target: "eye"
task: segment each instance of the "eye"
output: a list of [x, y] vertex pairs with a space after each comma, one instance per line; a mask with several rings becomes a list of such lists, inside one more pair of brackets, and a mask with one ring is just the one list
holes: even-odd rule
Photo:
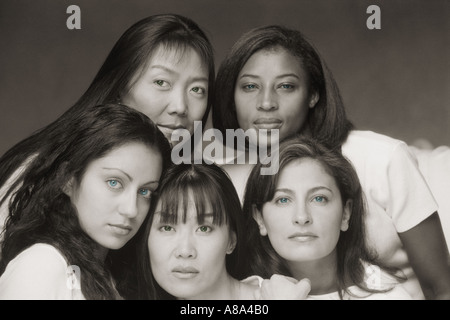
[[317, 203], [318, 203], [322, 204], [327, 202], [328, 199], [324, 196], [316, 196], [311, 200], [313, 201]]
[[118, 189], [122, 187], [122, 184], [116, 179], [109, 179], [111, 180], [107, 180], [107, 183], [110, 188], [114, 189]]
[[248, 84], [246, 84], [242, 86], [242, 89], [245, 91], [252, 91], [256, 89], [257, 89], [257, 85], [252, 83]]
[[206, 89], [201, 87], [194, 87], [190, 90], [193, 92], [197, 94], [202, 95], [206, 94]]
[[170, 86], [168, 82], [164, 80], [155, 80], [154, 83], [155, 84], [160, 87], [164, 88], [168, 88]]
[[280, 85], [279, 88], [284, 89], [291, 90], [289, 89], [294, 89], [294, 85], [286, 83], [284, 83]]
[[212, 231], [212, 228], [208, 226], [201, 226], [197, 229], [202, 233], [208, 233]]
[[142, 188], [138, 190], [138, 194], [148, 199], [151, 198], [151, 192], [150, 190], [145, 188]]
[[159, 230], [163, 232], [169, 232], [174, 231], [174, 228], [168, 225], [166, 225], [159, 228]]
[[281, 197], [277, 199], [276, 202], [277, 204], [281, 204], [283, 205], [289, 203], [290, 200], [286, 197]]

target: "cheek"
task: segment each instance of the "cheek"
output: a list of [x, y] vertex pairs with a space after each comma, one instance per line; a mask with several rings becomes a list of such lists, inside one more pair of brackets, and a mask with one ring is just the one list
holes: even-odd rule
[[147, 244], [148, 244], [148, 249], [149, 253], [150, 263], [152, 270], [157, 271], [164, 267], [164, 265], [171, 251], [169, 249], [169, 241], [163, 241], [158, 237], [153, 236], [150, 234]]
[[106, 200], [104, 194], [98, 189], [102, 186], [98, 186], [95, 181], [88, 181], [82, 183], [75, 194], [71, 198], [72, 203], [76, 209], [80, 219], [86, 216], [91, 216], [93, 212], [97, 212], [99, 208], [104, 208], [104, 211], [109, 205], [109, 201]]
[[338, 241], [340, 234], [340, 230], [341, 220], [336, 218], [332, 218], [334, 219], [324, 219], [321, 221], [315, 221], [316, 225], [321, 226], [321, 231], [322, 237], [327, 240], [326, 241], [329, 246], [333, 248], [335, 247]]
[[158, 117], [162, 113], [165, 108], [167, 98], [166, 95], [156, 90], [152, 90], [149, 88], [137, 87], [132, 89], [129, 93], [122, 98], [122, 102], [132, 108], [143, 113], [149, 117], [152, 121], [157, 122]]
[[250, 113], [248, 109], [241, 108], [243, 109], [236, 109], [236, 114], [238, 123], [240, 128], [241, 128], [244, 130], [251, 128], [251, 111]]
[[288, 212], [283, 212], [282, 214], [274, 215], [264, 215], [264, 221], [268, 236], [274, 248], [278, 251], [277, 247], [281, 245], [285, 236], [285, 232], [290, 222], [288, 218]]
[[140, 226], [148, 214], [150, 207], [150, 201], [146, 199], [142, 198], [143, 199], [139, 199], [139, 202], [138, 215], [136, 219], [138, 222]]
[[207, 105], [207, 98], [203, 99], [192, 98], [190, 102], [189, 103], [189, 116], [192, 121], [201, 121], [206, 111]]
[[295, 133], [299, 131], [303, 126], [306, 121], [307, 116], [309, 112], [309, 107], [303, 103], [299, 106], [298, 99], [294, 99], [285, 104], [288, 106], [283, 110], [286, 121], [286, 125], [285, 129], [291, 133]]

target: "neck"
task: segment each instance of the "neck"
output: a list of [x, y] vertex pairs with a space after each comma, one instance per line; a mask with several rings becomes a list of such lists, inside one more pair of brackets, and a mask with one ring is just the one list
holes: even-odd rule
[[226, 272], [215, 284], [211, 286], [211, 289], [198, 295], [187, 298], [186, 300], [238, 300], [242, 299], [242, 290], [240, 286], [240, 282], [232, 277]]
[[289, 268], [293, 276], [298, 280], [305, 278], [308, 278], [311, 282], [311, 288], [310, 295], [316, 295], [325, 294], [334, 292], [338, 290], [337, 283], [337, 278], [336, 251], [334, 251], [329, 255], [317, 260], [297, 262], [288, 262]]

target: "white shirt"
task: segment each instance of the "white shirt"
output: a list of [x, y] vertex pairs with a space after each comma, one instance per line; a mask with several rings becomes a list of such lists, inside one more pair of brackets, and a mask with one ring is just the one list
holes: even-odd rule
[[404, 232], [414, 227], [438, 210], [437, 204], [425, 180], [418, 167], [417, 160], [404, 142], [387, 136], [368, 131], [352, 131], [342, 147], [342, 152], [354, 165], [361, 183], [367, 202], [368, 213], [366, 217], [366, 221], [368, 244], [375, 248], [379, 256], [379, 260], [390, 266], [401, 268], [409, 280], [402, 284], [414, 299], [424, 299], [422, 291], [409, 263], [406, 252], [397, 233]]
[[0, 279], [0, 300], [85, 300], [80, 288], [80, 284], [79, 280], [82, 275], [82, 271], [78, 270], [76, 266], [69, 266], [65, 259], [56, 248], [48, 244], [39, 243], [27, 248], [10, 261]]

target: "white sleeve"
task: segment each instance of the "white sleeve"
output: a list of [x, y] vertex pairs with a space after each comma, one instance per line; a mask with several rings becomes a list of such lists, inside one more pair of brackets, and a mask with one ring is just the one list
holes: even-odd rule
[[405, 143], [398, 144], [393, 153], [387, 169], [387, 187], [389, 194], [389, 199], [387, 209], [388, 214], [391, 216], [398, 232], [404, 232], [412, 228], [437, 211], [438, 207], [429, 187], [418, 168], [416, 160]]
[[6, 269], [0, 278], [0, 299], [5, 300], [43, 300], [72, 299], [71, 287], [68, 283], [67, 271], [68, 267], [62, 255], [52, 246], [44, 244], [36, 244], [27, 249], [22, 252], [8, 264]]

